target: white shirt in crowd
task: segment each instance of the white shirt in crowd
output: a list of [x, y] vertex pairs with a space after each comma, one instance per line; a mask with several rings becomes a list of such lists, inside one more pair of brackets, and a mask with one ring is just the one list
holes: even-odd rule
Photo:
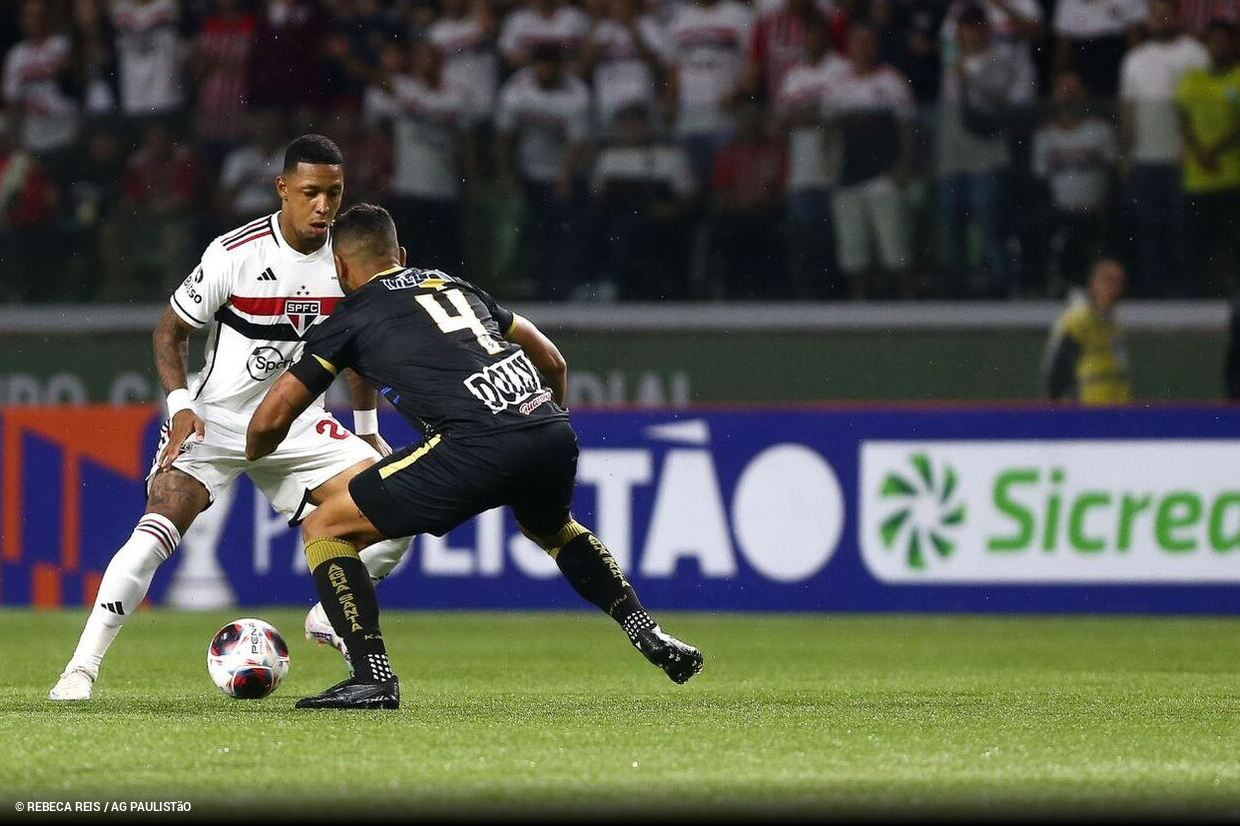
[[[828, 186], [834, 182], [838, 152], [828, 150], [829, 135], [820, 122], [812, 125], [794, 127], [790, 132], [788, 143], [788, 170], [787, 187], [791, 192]], [[809, 110], [821, 118], [830, 87], [849, 71], [850, 62], [834, 53], [827, 53], [817, 64], [804, 63], [794, 67], [784, 76], [776, 106], [783, 113]]]
[[1054, 32], [1072, 39], [1086, 40], [1123, 34], [1131, 27], [1144, 20], [1148, 13], [1148, 0], [1058, 0], [1053, 21]]
[[[1011, 47], [1017, 73], [1014, 79], [1012, 102], [1016, 104], [1033, 103], [1037, 94], [1037, 79], [1032, 44], [1016, 35], [1016, 23], [1013, 16], [993, 3], [983, 3], [995, 39]], [[968, 4], [965, 0], [955, 0], [948, 8], [940, 32], [942, 63], [945, 71], [949, 71], [957, 56], [956, 29], [959, 16]], [[1042, 22], [1043, 12], [1037, 0], [1008, 0], [1008, 5], [1023, 18]]]
[[558, 88], [543, 89], [537, 82], [533, 69], [527, 68], [516, 72], [501, 89], [495, 127], [501, 132], [515, 132], [517, 136], [517, 161], [520, 174], [529, 180], [546, 184], [555, 182], [561, 177], [569, 145], [587, 140], [589, 133], [590, 94], [584, 83], [567, 73]]
[[444, 56], [443, 74], [445, 80], [469, 91], [469, 111], [471, 119], [475, 121], [489, 119], [493, 109], [498, 88], [499, 72], [498, 58], [487, 35], [476, 16], [468, 16], [458, 19], [441, 18], [431, 25], [427, 33], [428, 39], [440, 48]]
[[528, 57], [531, 51], [541, 45], [552, 44], [571, 50], [579, 46], [590, 30], [590, 18], [583, 11], [571, 6], [561, 6], [549, 17], [544, 17], [532, 8], [521, 8], [508, 15], [502, 26], [499, 38], [499, 51], [511, 62], [519, 62]]
[[1104, 208], [1109, 187], [1110, 171], [1114, 166], [1117, 155], [1116, 136], [1111, 126], [1100, 118], [1087, 118], [1071, 128], [1052, 123], [1039, 130], [1034, 137], [1032, 161], [1034, 175], [1047, 181], [1053, 205], [1060, 210], [1073, 213], [1095, 212]]
[[1180, 134], [1174, 96], [1178, 83], [1187, 70], [1208, 66], [1209, 55], [1200, 43], [1188, 35], [1181, 35], [1167, 42], [1152, 40], [1144, 42], [1126, 55], [1121, 66], [1120, 99], [1133, 108], [1133, 145], [1129, 154], [1132, 160], [1141, 163], [1165, 164], [1178, 163], [1181, 150]]
[[74, 102], [62, 92], [58, 79], [69, 58], [70, 46], [68, 39], [62, 35], [53, 35], [36, 44], [26, 40], [12, 47], [5, 58], [3, 74], [4, 103], [17, 109], [22, 115], [22, 144], [34, 152], [50, 151], [64, 147], [75, 138], [77, 126], [77, 110]]
[[677, 130], [682, 135], [726, 131], [730, 121], [722, 105], [724, 98], [733, 91], [743, 68], [753, 17], [748, 7], [734, 0], [722, 0], [713, 7], [702, 7], [695, 4], [678, 6], [668, 29], [669, 60], [678, 71], [679, 111]]
[[[593, 72], [594, 100], [598, 125], [606, 128], [618, 110], [631, 103], [652, 104], [655, 96], [653, 68], [643, 58], [630, 27], [609, 19], [598, 21], [588, 37], [598, 50], [598, 59]], [[666, 51], [662, 41], [662, 28], [653, 16], [645, 15], [636, 20], [636, 30], [649, 51], [661, 56]]]
[[391, 185], [392, 192], [397, 196], [446, 201], [456, 200], [460, 192], [460, 174], [457, 149], [462, 131], [469, 125], [470, 96], [466, 89], [443, 78], [438, 88], [433, 88], [421, 79], [406, 75], [397, 75], [392, 78], [392, 94], [395, 104], [393, 135], [394, 164]]
[[602, 192], [609, 183], [663, 183], [674, 194], [682, 199], [694, 194], [695, 184], [687, 153], [679, 145], [656, 144], [648, 146], [620, 146], [608, 147], [601, 152], [595, 164], [591, 179], [591, 188], [596, 194]]
[[274, 185], [275, 178], [282, 173], [284, 147], [278, 147], [267, 155], [257, 145], [247, 145], [234, 150], [227, 155], [222, 166], [220, 180], [222, 188], [233, 193], [231, 207], [233, 213], [240, 216], [265, 214], [280, 206]]
[[183, 46], [178, 33], [178, 8], [175, 0], [154, 0], [144, 4], [126, 0], [116, 0], [112, 7], [111, 18], [115, 29], [119, 68], [121, 106], [125, 113], [131, 115], [147, 115], [167, 112], [180, 106], [183, 98], [180, 83], [180, 69], [183, 56]]

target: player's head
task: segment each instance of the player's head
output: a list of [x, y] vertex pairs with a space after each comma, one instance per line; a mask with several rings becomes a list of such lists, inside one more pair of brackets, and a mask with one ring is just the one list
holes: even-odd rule
[[318, 248], [326, 239], [328, 230], [340, 206], [344, 190], [343, 155], [335, 143], [322, 135], [308, 134], [294, 139], [286, 148], [282, 171], [276, 182], [284, 217], [296, 238], [288, 240], [300, 251], [311, 251]]
[[1122, 262], [1112, 257], [1102, 257], [1096, 260], [1091, 270], [1087, 286], [1088, 295], [1095, 308], [1104, 313], [1109, 312], [1115, 305], [1123, 293], [1126, 277], [1126, 270]]
[[407, 252], [399, 244], [395, 225], [388, 211], [380, 206], [360, 202], [341, 213], [333, 224], [333, 253], [341, 289], [348, 294], [365, 284], [376, 274], [397, 265], [404, 266]]

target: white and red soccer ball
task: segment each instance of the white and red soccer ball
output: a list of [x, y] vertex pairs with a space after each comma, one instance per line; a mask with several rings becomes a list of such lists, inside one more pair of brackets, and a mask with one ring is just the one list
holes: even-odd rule
[[257, 618], [241, 618], [226, 624], [214, 636], [207, 651], [207, 668], [212, 679], [222, 692], [235, 699], [258, 699], [268, 696], [279, 686], [289, 670], [289, 656], [287, 643], [273, 626]]

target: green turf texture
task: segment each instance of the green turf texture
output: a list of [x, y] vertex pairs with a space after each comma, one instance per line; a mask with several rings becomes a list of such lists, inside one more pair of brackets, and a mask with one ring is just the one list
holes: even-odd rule
[[[301, 638], [302, 612], [282, 609], [199, 614], [145, 611], [132, 618], [114, 648], [89, 704], [53, 704], [44, 698], [80, 632], [81, 612], [0, 611], [0, 819], [20, 800], [188, 800], [196, 814], [242, 811], [377, 814], [412, 811], [441, 814], [652, 813], [704, 816], [778, 812], [943, 813], [1234, 813], [1240, 810], [1240, 665], [1236, 619], [1024, 617], [668, 615], [664, 626], [704, 649], [707, 669], [685, 686], [674, 685], [632, 650], [617, 628], [601, 614], [386, 613], [384, 620], [393, 665], [402, 678], [403, 706], [396, 712], [298, 712], [292, 702], [344, 677], [338, 654]], [[204, 649], [218, 626], [242, 614], [267, 618], [285, 633], [291, 647], [291, 675], [273, 696], [260, 702], [224, 698], [207, 678]]]

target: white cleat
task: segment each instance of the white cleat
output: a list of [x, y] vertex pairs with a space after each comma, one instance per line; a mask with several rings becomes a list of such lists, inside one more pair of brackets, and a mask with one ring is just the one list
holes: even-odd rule
[[319, 644], [333, 647], [340, 652], [352, 671], [351, 661], [345, 642], [334, 630], [321, 604], [317, 602], [306, 616], [304, 627], [306, 638]]
[[95, 676], [82, 667], [74, 667], [61, 674], [56, 684], [48, 694], [48, 699], [54, 701], [81, 701], [90, 700], [92, 695], [92, 689]]

